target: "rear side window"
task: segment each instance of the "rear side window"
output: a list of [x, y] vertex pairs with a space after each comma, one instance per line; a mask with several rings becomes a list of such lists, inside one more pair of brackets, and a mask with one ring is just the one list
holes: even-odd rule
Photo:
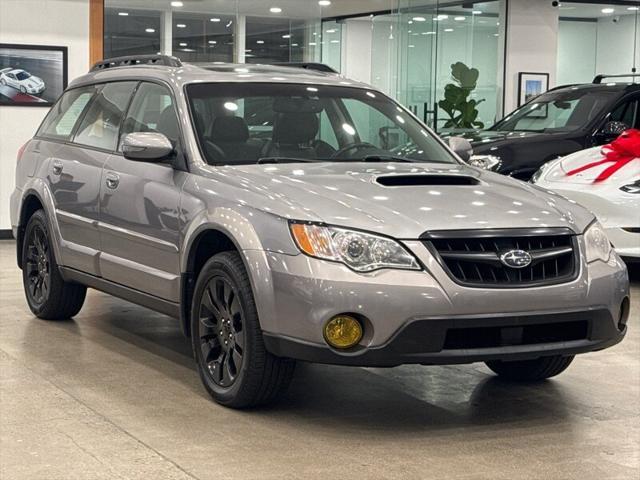
[[179, 136], [179, 129], [178, 122], [171, 94], [168, 88], [157, 84], [142, 82], [137, 90], [128, 112], [127, 117], [123, 125], [120, 143], [127, 133], [141, 132], [155, 132], [164, 134], [175, 146]]
[[65, 92], [47, 116], [37, 134], [39, 136], [62, 140], [68, 140], [79, 118], [96, 91], [96, 86], [76, 88]]
[[73, 141], [79, 144], [107, 150], [116, 150], [118, 135], [123, 117], [133, 91], [138, 82], [115, 82], [104, 85], [92, 102], [82, 120]]

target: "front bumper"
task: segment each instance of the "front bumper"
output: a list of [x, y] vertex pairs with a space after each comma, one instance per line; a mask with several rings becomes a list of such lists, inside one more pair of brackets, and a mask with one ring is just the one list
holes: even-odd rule
[[[628, 302], [629, 288], [626, 268], [615, 252], [607, 263], [600, 261], [587, 265], [581, 253], [579, 275], [571, 282], [537, 287], [501, 289], [465, 287], [454, 282], [420, 241], [405, 241], [405, 245], [416, 255], [425, 267], [425, 271], [382, 270], [361, 275], [342, 265], [305, 256], [259, 251], [244, 251], [254, 276], [252, 282], [266, 346], [274, 354], [298, 359], [337, 364], [390, 366], [406, 363], [464, 363], [494, 359], [536, 358], [542, 355], [571, 354], [601, 349], [619, 342], [625, 334], [625, 328], [618, 329], [618, 323], [624, 315], [623, 303]], [[363, 340], [347, 352], [330, 348], [323, 339], [323, 326], [334, 315], [351, 313], [365, 319]], [[493, 340], [486, 344], [464, 343], [466, 337], [479, 338], [484, 335]], [[535, 326], [555, 324], [558, 331], [569, 330], [569, 337], [554, 336], [554, 329]], [[578, 323], [582, 322], [581, 336], [575, 337], [574, 329]], [[584, 252], [583, 238], [578, 236], [579, 252]], [[462, 340], [456, 344], [455, 335], [461, 335]]]
[[581, 311], [555, 312], [538, 315], [527, 314], [438, 318], [416, 320], [401, 328], [391, 340], [383, 345], [371, 348], [359, 348], [349, 352], [340, 352], [325, 346], [286, 337], [266, 334], [264, 338], [267, 349], [276, 355], [317, 363], [378, 367], [389, 367], [405, 364], [456, 364], [495, 360], [528, 360], [551, 355], [571, 355], [604, 349], [620, 342], [625, 336], [628, 311], [619, 319], [613, 319], [606, 308]]
[[630, 230], [617, 227], [607, 227], [605, 224], [605, 230], [609, 239], [617, 252], [622, 257], [640, 261], [640, 232]]

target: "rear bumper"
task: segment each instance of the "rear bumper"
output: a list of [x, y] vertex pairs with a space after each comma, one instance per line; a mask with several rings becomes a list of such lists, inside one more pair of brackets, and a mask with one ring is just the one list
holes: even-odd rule
[[469, 363], [493, 360], [524, 360], [554, 355], [571, 355], [604, 349], [621, 341], [627, 332], [626, 324], [629, 309], [623, 307], [619, 318], [613, 318], [609, 309], [603, 307], [577, 311], [549, 312], [542, 314], [509, 314], [419, 319], [406, 324], [386, 343], [378, 347], [361, 348], [351, 351], [338, 351], [324, 345], [283, 336], [265, 333], [264, 338], [267, 349], [275, 355], [318, 363], [358, 366], [389, 367], [405, 364], [452, 364]]

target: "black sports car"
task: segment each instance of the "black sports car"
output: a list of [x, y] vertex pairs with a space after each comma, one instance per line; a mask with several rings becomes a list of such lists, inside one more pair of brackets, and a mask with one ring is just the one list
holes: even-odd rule
[[587, 148], [608, 143], [613, 140], [623, 131], [629, 128], [640, 128], [640, 83], [603, 83], [604, 76], [597, 76], [592, 84], [569, 85], [555, 88], [533, 99], [505, 117], [487, 130], [456, 135], [469, 139], [474, 149], [469, 163], [522, 179], [527, 180], [547, 161]]

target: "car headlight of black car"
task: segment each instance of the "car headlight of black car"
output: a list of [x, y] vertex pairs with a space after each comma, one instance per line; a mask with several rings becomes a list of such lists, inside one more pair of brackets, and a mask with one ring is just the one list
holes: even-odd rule
[[497, 170], [500, 166], [502, 162], [500, 157], [495, 155], [472, 155], [468, 161], [469, 165], [484, 169], [493, 171]]

